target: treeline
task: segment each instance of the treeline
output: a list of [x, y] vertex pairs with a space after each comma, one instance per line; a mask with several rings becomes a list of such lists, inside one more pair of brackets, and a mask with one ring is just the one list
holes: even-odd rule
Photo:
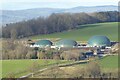
[[27, 46], [23, 45], [20, 43], [15, 43], [13, 39], [8, 39], [10, 40], [6, 40], [2, 41], [2, 46], [3, 44], [2, 49], [2, 58], [3, 60], [14, 59], [49, 59], [64, 60], [81, 60], [81, 59], [84, 55], [83, 56], [83, 51], [81, 50], [82, 51], [78, 50], [71, 50], [65, 51], [61, 50], [59, 51], [55, 49], [47, 48], [47, 50], [38, 48], [31, 48]]
[[3, 40], [2, 43], [3, 47], [2, 45], [2, 57], [3, 61], [5, 58], [6, 60], [9, 59], [30, 59], [35, 57], [35, 52], [32, 48], [24, 46], [24, 45], [16, 43], [13, 42], [15, 41], [10, 39], [8, 40]]
[[115, 22], [120, 21], [119, 19], [120, 15], [117, 11], [110, 11], [106, 12], [102, 12], [88, 13], [75, 13], [71, 14], [69, 13], [53, 14], [46, 18], [40, 17], [39, 18], [26, 21], [18, 22], [19, 23], [8, 24], [2, 28], [2, 33], [3, 31], [2, 37], [5, 38], [21, 38], [30, 36], [34, 35], [43, 34], [48, 34], [56, 32], [61, 32], [66, 30], [70, 30], [75, 28], [79, 25], [86, 24], [98, 23], [103, 22]]

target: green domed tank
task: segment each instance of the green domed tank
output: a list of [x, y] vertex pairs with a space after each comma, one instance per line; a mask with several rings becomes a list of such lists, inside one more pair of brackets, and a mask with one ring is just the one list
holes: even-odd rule
[[36, 42], [35, 45], [37, 45], [41, 48], [43, 48], [51, 46], [53, 43], [51, 41], [47, 40], [40, 40]]
[[65, 39], [59, 41], [54, 45], [57, 47], [64, 47], [71, 48], [75, 46], [77, 46], [77, 42], [73, 40]]
[[110, 46], [111, 44], [110, 39], [109, 41], [108, 37], [104, 36], [99, 36], [101, 35], [97, 36], [94, 36], [90, 38], [88, 42], [88, 46]]

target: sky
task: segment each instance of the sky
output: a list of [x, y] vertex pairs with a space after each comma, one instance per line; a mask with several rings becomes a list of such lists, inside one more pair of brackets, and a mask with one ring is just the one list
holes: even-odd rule
[[118, 5], [119, 0], [0, 0], [0, 5], [1, 5], [0, 9], [7, 10], [20, 10], [24, 9], [37, 8], [70, 8], [80, 6], [95, 6], [110, 5]]

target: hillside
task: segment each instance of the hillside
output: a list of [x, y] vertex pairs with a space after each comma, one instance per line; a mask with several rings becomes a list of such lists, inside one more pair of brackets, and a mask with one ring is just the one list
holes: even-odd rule
[[108, 11], [118, 11], [118, 7], [117, 6], [109, 5], [107, 6], [86, 6], [88, 7], [84, 6], [80, 6], [72, 8], [66, 9], [51, 8], [36, 8], [32, 9], [18, 10], [2, 10], [2, 15], [1, 13], [0, 17], [2, 17], [3, 22], [2, 22], [3, 24], [10, 23], [18, 22], [20, 21], [27, 20], [35, 18], [42, 16], [42, 17], [46, 17], [52, 14], [53, 13], [74, 13], [87, 12], [85, 13], [93, 12]]
[[118, 22], [120, 21], [119, 19], [120, 15], [119, 12], [115, 11], [108, 11], [106, 12], [95, 12], [90, 14], [88, 13], [75, 13], [71, 14], [69, 13], [53, 14], [46, 18], [40, 17], [39, 18], [26, 21], [19, 22], [17, 23], [9, 24], [3, 27], [2, 30], [2, 37], [5, 38], [11, 38], [18, 39], [27, 37], [32, 36], [38, 35], [49, 34], [60, 32], [73, 30], [74, 29], [81, 28], [84, 26], [80, 26], [78, 25], [93, 24], [97, 23], [112, 22]]
[[[30, 74], [29, 67], [30, 66], [32, 66], [34, 64], [41, 66], [39, 67], [40, 69], [48, 67], [52, 65], [55, 65], [56, 63], [63, 64], [70, 63], [74, 61], [67, 61], [61, 60], [57, 62], [56, 60], [46, 60], [48, 61], [44, 60], [3, 60], [2, 63], [3, 71], [3, 75], [1, 76], [5, 77], [8, 73], [9, 72], [14, 72], [17, 78], [18, 77], [28, 74], [29, 72]], [[104, 72], [113, 72], [111, 71], [112, 69], [114, 73], [114, 70], [118, 70], [118, 56], [108, 56], [106, 57], [105, 57], [99, 60], [99, 62], [101, 67], [101, 71]], [[68, 74], [69, 73], [73, 74], [74, 73], [70, 73], [73, 72], [72, 66], [73, 67], [75, 68], [73, 69], [82, 68], [83, 66], [86, 67], [86, 64], [77, 64], [77, 65], [65, 67], [64, 68], [63, 70], [66, 72], [66, 70]], [[46, 66], [45, 65], [45, 64], [50, 64]], [[24, 70], [27, 70], [25, 73]], [[49, 74], [55, 73], [53, 72]], [[38, 72], [37, 76], [39, 74]], [[22, 64], [19, 64], [20, 63]]]
[[[48, 38], [46, 39], [53, 38], [63, 38], [61, 39], [67, 38], [76, 40], [81, 41], [88, 41], [88, 40], [91, 36], [98, 35], [104, 35], [108, 37], [113, 41], [117, 41], [118, 39], [118, 22], [109, 22], [107, 23], [102, 23], [92, 24], [82, 25], [83, 28], [71, 30], [72, 31], [66, 31], [52, 34], [44, 35], [39, 35], [30, 37], [30, 38], [35, 39], [39, 39]], [[81, 27], [80, 25], [78, 28]]]

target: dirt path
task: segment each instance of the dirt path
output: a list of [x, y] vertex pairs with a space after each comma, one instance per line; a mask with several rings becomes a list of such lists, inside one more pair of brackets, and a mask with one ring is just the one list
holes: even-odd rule
[[38, 72], [42, 72], [46, 70], [56, 66], [60, 67], [73, 66], [71, 65], [82, 64], [90, 61], [88, 60], [83, 60], [81, 61], [77, 61], [72, 63], [64, 64], [54, 65], [54, 66], [42, 69], [41, 69], [34, 73], [30, 73], [24, 76], [20, 77], [21, 78], [27, 78], [33, 75]]

